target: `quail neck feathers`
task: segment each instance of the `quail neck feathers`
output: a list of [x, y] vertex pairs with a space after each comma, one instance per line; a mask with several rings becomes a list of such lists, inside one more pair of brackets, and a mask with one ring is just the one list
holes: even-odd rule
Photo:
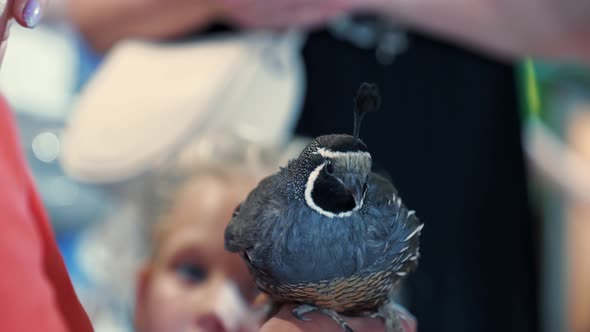
[[416, 267], [419, 256], [419, 235], [423, 226], [414, 213], [406, 208], [393, 185], [386, 179], [372, 172], [372, 159], [368, 148], [359, 138], [360, 124], [364, 115], [379, 108], [381, 101], [375, 85], [364, 83], [360, 88], [355, 99], [354, 124], [353, 135], [337, 134], [317, 137], [303, 150], [298, 158], [291, 161], [277, 173], [264, 179], [237, 209], [225, 233], [225, 246], [227, 250], [241, 254], [262, 291], [270, 295], [275, 304], [294, 303], [301, 305], [292, 313], [302, 320], [304, 313], [317, 310], [332, 317], [345, 331], [352, 331], [339, 314], [381, 317], [384, 321], [387, 332], [401, 332], [401, 322], [393, 309], [393, 298], [401, 280]]

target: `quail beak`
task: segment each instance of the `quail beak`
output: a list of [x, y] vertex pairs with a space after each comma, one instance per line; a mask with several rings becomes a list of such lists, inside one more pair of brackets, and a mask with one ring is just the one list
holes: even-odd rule
[[347, 189], [353, 197], [355, 202], [355, 204], [358, 208], [362, 203], [362, 201], [364, 197], [364, 187], [365, 182], [355, 177], [350, 177], [345, 180], [345, 185]]

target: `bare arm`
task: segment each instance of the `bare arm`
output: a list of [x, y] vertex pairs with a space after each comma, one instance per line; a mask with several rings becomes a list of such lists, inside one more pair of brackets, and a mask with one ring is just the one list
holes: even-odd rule
[[165, 39], [200, 28], [223, 16], [247, 28], [277, 28], [315, 26], [341, 14], [362, 10], [385, 14], [397, 22], [404, 23], [431, 34], [454, 40], [465, 45], [499, 56], [511, 58], [529, 55], [539, 57], [581, 59], [590, 63], [590, 1], [586, 0], [321, 0], [274, 0], [270, 2], [263, 0], [134, 0], [130, 1], [108, 0], [68, 0], [72, 17], [93, 46], [99, 50], [106, 50], [117, 40], [127, 37], [135, 37], [151, 39]]
[[133, 0], [129, 1], [113, 0], [66, 0], [70, 17], [92, 46], [98, 51], [106, 51], [119, 40], [126, 38], [137, 38], [157, 40], [175, 37], [204, 27], [217, 17], [218, 9], [214, 0]]
[[523, 56], [528, 55], [545, 58], [573, 58], [590, 62], [590, 1], [584, 0], [369, 0], [367, 4], [371, 9], [387, 15], [397, 22], [403, 22], [429, 33], [454, 40], [475, 48], [484, 50], [493, 54], [505, 57]]

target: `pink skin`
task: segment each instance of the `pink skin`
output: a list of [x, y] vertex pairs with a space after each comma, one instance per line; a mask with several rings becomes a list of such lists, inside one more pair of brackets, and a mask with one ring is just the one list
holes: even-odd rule
[[[252, 317], [253, 313], [249, 311], [248, 304], [252, 304], [258, 292], [254, 283], [239, 255], [231, 254], [223, 249], [223, 233], [236, 205], [245, 197], [250, 186], [236, 183], [229, 190], [229, 184], [213, 178], [201, 178], [188, 183], [176, 197], [174, 205], [163, 218], [156, 234], [156, 252], [140, 272], [137, 295], [135, 320], [137, 332], [184, 332], [223, 331], [246, 332], [256, 328], [257, 322], [251, 321], [251, 326], [245, 326], [245, 317]], [[242, 310], [246, 315], [240, 316]]]
[[[330, 318], [324, 315], [316, 313], [311, 313], [304, 316], [312, 319], [309, 321], [301, 321], [294, 317], [291, 312], [295, 306], [286, 306], [273, 318], [263, 325], [260, 332], [270, 332], [274, 331], [289, 332], [317, 331], [330, 332], [342, 332], [342, 329]], [[383, 322], [379, 319], [343, 317], [345, 320], [355, 332], [377, 332], [384, 331]], [[417, 323], [414, 317], [401, 307], [398, 311], [402, 320], [404, 331], [409, 332], [413, 332], [417, 331]]]
[[363, 8], [364, 4], [362, 2], [347, 0], [326, 0], [322, 1], [314, 0], [285, 0], [271, 1], [249, 0], [218, 0], [223, 13], [231, 20], [241, 26], [252, 28], [291, 28], [295, 27], [306, 28], [318, 26], [323, 24], [331, 19]]
[[270, 2], [262, 0], [218, 0], [225, 16], [241, 26], [252, 28], [272, 28], [283, 29], [293, 27], [314, 27], [340, 15], [361, 11], [372, 13], [379, 13], [397, 22], [406, 24], [425, 31], [501, 57], [510, 58], [530, 55], [540, 57], [557, 58], [576, 58], [590, 63], [590, 20], [587, 19], [590, 14], [590, 2], [582, 0], [517, 0], [334, 0], [277, 0]]
[[150, 39], [166, 39], [202, 29], [212, 22], [227, 20], [245, 28], [260, 29], [315, 28], [338, 16], [361, 11], [381, 14], [395, 21], [494, 55], [509, 58], [520, 57], [528, 55], [540, 57], [574, 57], [590, 62], [590, 22], [587, 18], [590, 13], [590, 1], [582, 0], [275, 0], [158, 0], [119, 1], [115, 0], [66, 0], [73, 20], [96, 48], [101, 51], [107, 51], [116, 41], [129, 37], [138, 37]]
[[164, 40], [184, 35], [204, 28], [210, 23], [219, 19], [220, 15], [217, 0], [135, 0], [131, 1], [111, 0], [63, 0], [67, 6], [68, 15], [79, 31], [84, 34], [87, 42], [96, 50], [100, 52], [107, 52], [116, 42], [130, 37], [151, 40]]

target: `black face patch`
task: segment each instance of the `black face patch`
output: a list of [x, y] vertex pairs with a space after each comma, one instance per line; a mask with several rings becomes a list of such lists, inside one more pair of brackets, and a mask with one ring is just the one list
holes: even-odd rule
[[335, 178], [326, 174], [323, 169], [314, 183], [314, 187], [311, 196], [315, 204], [323, 210], [335, 214], [352, 211], [356, 206], [354, 198], [348, 190]]

